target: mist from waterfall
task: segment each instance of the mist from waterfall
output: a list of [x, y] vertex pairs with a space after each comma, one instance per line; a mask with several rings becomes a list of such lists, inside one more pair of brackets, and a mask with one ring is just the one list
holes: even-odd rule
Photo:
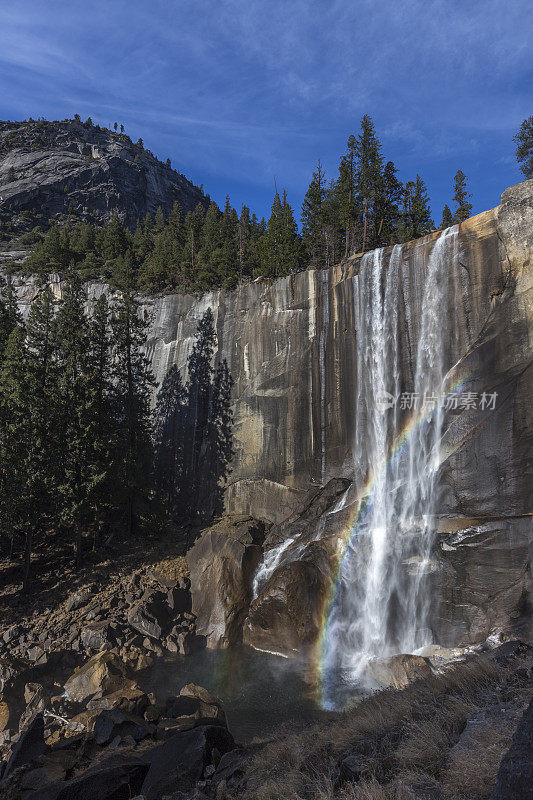
[[[422, 403], [442, 395], [455, 335], [453, 307], [454, 288], [454, 261], [458, 255], [457, 227], [444, 231], [435, 243], [427, 265], [418, 263], [416, 288], [421, 315], [416, 330], [411, 330], [410, 357], [412, 368], [412, 386], [401, 385], [400, 309], [405, 305], [414, 319], [413, 297], [405, 297], [403, 252], [401, 246], [394, 247], [387, 264], [383, 250], [377, 250], [362, 257], [359, 274], [353, 278], [356, 336], [358, 341], [356, 424], [354, 448], [354, 471], [357, 488], [366, 487], [360, 510], [350, 534], [329, 613], [324, 652], [325, 672], [337, 675], [344, 683], [362, 680], [370, 660], [399, 653], [411, 653], [431, 642], [430, 619], [430, 580], [435, 529], [435, 514], [438, 491], [439, 443], [443, 431], [444, 411], [441, 403]], [[415, 408], [402, 409], [400, 399], [403, 392], [414, 394]], [[421, 421], [413, 425], [400, 451], [397, 446], [410, 421], [418, 413]]]

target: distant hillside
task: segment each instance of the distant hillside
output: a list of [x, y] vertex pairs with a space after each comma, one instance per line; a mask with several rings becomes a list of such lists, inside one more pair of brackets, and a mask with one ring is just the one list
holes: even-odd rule
[[118, 213], [123, 222], [130, 228], [149, 211], [153, 216], [160, 205], [167, 216], [176, 200], [180, 203], [184, 213], [195, 208], [198, 202], [207, 207], [209, 200], [201, 190], [167, 164], [160, 161], [140, 143], [134, 144], [126, 134], [116, 132], [74, 119], [61, 121], [0, 122], [0, 246], [3, 250], [36, 226], [46, 229], [51, 221], [83, 221], [101, 224], [109, 221], [114, 213]]

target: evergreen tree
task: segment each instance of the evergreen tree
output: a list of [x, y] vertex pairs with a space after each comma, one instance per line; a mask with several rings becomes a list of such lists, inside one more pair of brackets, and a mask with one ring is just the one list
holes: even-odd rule
[[231, 408], [231, 393], [233, 381], [225, 358], [216, 368], [213, 384], [213, 396], [209, 424], [209, 449], [207, 479], [202, 485], [203, 495], [200, 499], [200, 507], [206, 510], [207, 519], [222, 513], [224, 485], [229, 474], [230, 466], [234, 453], [233, 444], [233, 414]]
[[116, 463], [121, 482], [119, 493], [119, 506], [127, 533], [130, 537], [138, 531], [140, 516], [147, 505], [150, 490], [152, 449], [151, 442], [149, 397], [153, 379], [149, 363], [144, 351], [148, 321], [139, 315], [139, 303], [134, 294], [134, 275], [130, 259], [123, 262], [119, 280], [121, 295], [113, 311], [111, 323], [114, 349], [113, 371], [114, 400], [116, 420]]
[[213, 370], [212, 363], [216, 340], [213, 315], [210, 307], [199, 322], [196, 341], [188, 361], [188, 376], [186, 398], [186, 417], [183, 428], [188, 433], [184, 440], [181, 491], [181, 503], [183, 514], [192, 518], [202, 513], [199, 504], [202, 482], [206, 480], [205, 459], [209, 438], [209, 430], [212, 395], [212, 380]]
[[18, 307], [15, 291], [11, 280], [0, 277], [0, 362], [8, 340], [10, 335], [14, 328], [22, 323], [22, 319]]
[[25, 535], [31, 523], [30, 515], [33, 510], [29, 491], [28, 453], [31, 447], [31, 436], [26, 373], [27, 365], [27, 351], [25, 343], [25, 331], [18, 324], [10, 333], [4, 355], [0, 377], [0, 529], [2, 536], [9, 544], [9, 548], [12, 554], [17, 537]]
[[112, 261], [124, 255], [126, 251], [130, 246], [130, 237], [125, 227], [116, 212], [112, 217], [110, 222], [104, 229], [101, 244], [101, 249], [102, 257], [107, 261]]
[[76, 567], [80, 566], [82, 550], [82, 536], [93, 520], [97, 488], [104, 478], [103, 464], [96, 456], [100, 445], [96, 423], [96, 386], [92, 386], [98, 377], [91, 368], [91, 361], [87, 358], [90, 340], [89, 327], [84, 310], [84, 298], [79, 277], [72, 271], [68, 276], [62, 299], [55, 319], [54, 332], [57, 342], [56, 348], [57, 374], [56, 384], [57, 420], [61, 434], [61, 474], [56, 494], [61, 521], [73, 530], [75, 539]]
[[454, 194], [453, 199], [456, 204], [456, 208], [453, 217], [454, 223], [460, 223], [464, 221], [470, 216], [472, 209], [472, 204], [468, 201], [472, 196], [467, 187], [467, 176], [459, 169], [454, 178]]
[[513, 138], [516, 145], [516, 151], [515, 149], [516, 158], [521, 170], [526, 179], [533, 178], [533, 115], [523, 121], [518, 131]]
[[100, 478], [94, 485], [93, 497], [94, 517], [96, 525], [100, 528], [108, 522], [112, 507], [111, 497], [115, 494], [112, 488], [115, 466], [114, 458], [116, 451], [114, 444], [115, 429], [114, 418], [110, 329], [109, 307], [106, 295], [102, 294], [95, 303], [88, 327], [88, 348], [86, 368], [89, 380], [89, 403], [91, 414], [91, 425], [93, 440], [91, 456], [93, 460], [93, 473]]
[[354, 146], [356, 161], [354, 183], [356, 197], [355, 206], [355, 213], [357, 222], [358, 248], [362, 251], [375, 247], [378, 242], [380, 230], [384, 221], [386, 200], [383, 173], [382, 145], [377, 137], [372, 119], [366, 114], [361, 121], [361, 132]]
[[319, 159], [303, 201], [301, 218], [302, 230], [302, 238], [310, 260], [313, 266], [326, 265], [326, 251], [324, 206], [327, 194], [325, 173]]
[[185, 391], [178, 368], [174, 364], [167, 374], [158, 393], [154, 415], [154, 473], [156, 484], [163, 493], [166, 499], [168, 509], [171, 514], [176, 514], [181, 488], [181, 482], [183, 475], [184, 446], [186, 432], [184, 428], [185, 418], [184, 410], [185, 400]]
[[453, 224], [453, 217], [448, 205], [445, 203], [442, 214], [441, 225], [441, 229], [445, 229], [449, 227]]
[[421, 177], [417, 175], [415, 181], [408, 181], [405, 188], [403, 214], [402, 214], [401, 237], [404, 242], [421, 237], [434, 230], [435, 226], [431, 216], [431, 212], [425, 184]]
[[276, 190], [269, 220], [266, 231], [263, 237], [262, 246], [261, 272], [264, 277], [278, 277], [299, 269], [303, 261], [303, 251], [292, 209], [287, 199], [286, 191], [284, 189], [282, 200]]
[[25, 389], [27, 401], [27, 416], [30, 434], [27, 452], [27, 506], [31, 522], [26, 526], [23, 588], [26, 592], [29, 588], [32, 546], [36, 532], [44, 527], [46, 520], [52, 515], [54, 508], [53, 502], [54, 490], [58, 483], [60, 464], [58, 440], [61, 434], [56, 423], [57, 409], [57, 374], [55, 366], [55, 347], [54, 326], [55, 303], [49, 287], [45, 287], [32, 303], [27, 323], [27, 364]]
[[378, 246], [397, 243], [400, 237], [401, 209], [404, 193], [404, 187], [396, 176], [397, 171], [393, 161], [388, 161], [383, 171], [383, 195], [379, 194], [376, 199], [376, 219], [380, 220], [375, 243]]

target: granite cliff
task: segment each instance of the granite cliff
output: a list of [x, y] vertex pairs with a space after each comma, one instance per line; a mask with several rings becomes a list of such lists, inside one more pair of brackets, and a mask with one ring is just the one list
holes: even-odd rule
[[[343, 509], [333, 517], [328, 513], [339, 500], [339, 492], [327, 490], [333, 480], [352, 480], [357, 392], [357, 352], [366, 342], [359, 341], [354, 306], [354, 277], [368, 267], [368, 257], [355, 256], [329, 270], [303, 272], [272, 282], [242, 284], [233, 292], [219, 290], [199, 297], [176, 295], [145, 299], [145, 310], [153, 315], [149, 352], [158, 384], [173, 363], [184, 369], [199, 319], [209, 306], [215, 317], [220, 354], [227, 359], [234, 380], [235, 456], [226, 495], [227, 511], [254, 516], [274, 524], [264, 543], [265, 553], [290, 538], [285, 555], [253, 601], [248, 616], [239, 608], [245, 640], [254, 646], [291, 653], [316, 638], [318, 609], [326, 588], [342, 525], [362, 488], [353, 484]], [[497, 393], [494, 408], [457, 408], [444, 436], [440, 457], [441, 495], [437, 511], [439, 532], [434, 588], [441, 600], [434, 623], [435, 638], [442, 644], [457, 645], [483, 641], [492, 634], [513, 628], [528, 636], [532, 495], [532, 312], [533, 180], [504, 191], [501, 206], [468, 219], [457, 231], [458, 255], [451, 263], [456, 291], [444, 299], [448, 314], [455, 317], [457, 335], [449, 347], [447, 369], [477, 395]], [[401, 386], [408, 391], [413, 379], [412, 345], [421, 316], [420, 280], [439, 234], [433, 234], [401, 246], [400, 355]], [[317, 585], [315, 599], [307, 598], [305, 620], [299, 619], [301, 583]], [[27, 305], [38, 288], [28, 279], [19, 286], [21, 305]], [[89, 303], [106, 287], [92, 283], [87, 287]], [[229, 637], [218, 629], [212, 644]], [[58, 277], [53, 283], [58, 294], [62, 289]], [[280, 628], [289, 632], [280, 644]], [[233, 625], [230, 639], [239, 638]], [[250, 585], [239, 594], [250, 595]], [[391, 248], [382, 257], [390, 259]]]
[[136, 144], [126, 135], [75, 120], [58, 121], [0, 122], [0, 231], [4, 252], [0, 254], [1, 261], [19, 260], [23, 254], [16, 238], [37, 226], [46, 229], [51, 221], [76, 220], [104, 224], [116, 212], [130, 228], [148, 212], [154, 214], [160, 205], [167, 215], [177, 200], [185, 213], [200, 203], [207, 205], [208, 201], [202, 191], [181, 174], [155, 158], [151, 152]]

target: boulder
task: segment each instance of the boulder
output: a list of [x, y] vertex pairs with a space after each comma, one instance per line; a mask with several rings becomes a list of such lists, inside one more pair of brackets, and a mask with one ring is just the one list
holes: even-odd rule
[[12, 659], [8, 658], [0, 658], [0, 692], [3, 692], [7, 685], [18, 672], [16, 664]]
[[100, 745], [108, 744], [118, 737], [121, 739], [130, 736], [137, 742], [145, 738], [150, 734], [150, 730], [144, 720], [118, 708], [114, 708], [110, 710], [105, 710], [101, 712], [94, 722], [93, 731], [96, 743]]
[[80, 590], [79, 590], [70, 595], [66, 602], [65, 607], [66, 611], [69, 612], [77, 609], [82, 607], [88, 603], [92, 596], [92, 592], [90, 588], [85, 588]]
[[399, 654], [390, 657], [375, 659], [369, 662], [367, 669], [367, 675], [371, 681], [381, 687], [388, 687], [398, 689], [404, 688], [415, 680], [429, 677], [432, 673], [431, 667], [428, 660], [420, 656], [408, 654]]
[[169, 626], [173, 618], [173, 612], [168, 603], [168, 594], [157, 590], [146, 590], [140, 601], [136, 603], [130, 610], [128, 614], [128, 624], [135, 630], [143, 635], [151, 638], [157, 640], [161, 639], [162, 634]]
[[252, 603], [244, 627], [244, 642], [260, 650], [280, 653], [287, 656], [295, 656], [299, 650], [311, 645], [315, 642], [320, 630], [324, 602], [330, 587], [331, 575], [330, 559], [326, 551], [320, 544], [314, 542], [306, 547], [298, 560], [282, 565], [275, 570], [259, 595]]
[[0, 733], [6, 730], [9, 723], [10, 714], [10, 710], [8, 704], [4, 698], [0, 698]]
[[26, 703], [26, 708], [19, 721], [19, 730], [21, 731], [25, 729], [37, 715], [42, 713], [50, 702], [50, 695], [40, 683], [29, 683], [25, 685], [24, 695]]
[[38, 800], [118, 800], [122, 798], [129, 798], [138, 795], [144, 779], [148, 770], [148, 764], [130, 754], [114, 754], [113, 756], [92, 766], [81, 774], [64, 782], [55, 782], [39, 790]]
[[252, 598], [252, 586], [253, 576], [262, 556], [261, 546], [265, 536], [265, 525], [250, 516], [234, 516], [226, 517], [203, 533], [188, 553], [187, 558], [190, 569], [192, 608], [197, 617], [196, 624], [197, 633], [205, 637], [209, 648], [232, 645], [242, 641], [242, 629]]
[[493, 791], [489, 800], [527, 800], [533, 798], [533, 698], [522, 717], [514, 733], [511, 746], [501, 761]]
[[128, 679], [129, 671], [127, 666], [116, 653], [109, 651], [104, 651], [93, 656], [66, 681], [64, 688], [69, 698], [75, 702], [82, 702], [97, 694], [101, 696], [124, 688], [131, 688], [137, 685]]
[[144, 757], [150, 766], [140, 792], [146, 800], [153, 800], [178, 789], [192, 788], [196, 782], [202, 778], [205, 767], [211, 763], [215, 751], [222, 755], [235, 747], [232, 735], [224, 728], [216, 726], [201, 726], [185, 732], [176, 734], [157, 747], [148, 752]]
[[114, 637], [112, 628], [109, 621], [103, 620], [85, 625], [81, 630], [81, 641], [85, 649], [97, 651], [113, 647], [114, 641]]
[[110, 710], [116, 708], [138, 715], [143, 715], [149, 705], [149, 700], [147, 695], [139, 688], [134, 686], [126, 686], [102, 697], [91, 700], [87, 703], [87, 710], [97, 709], [102, 710]]
[[6, 778], [11, 772], [20, 767], [28, 765], [40, 758], [45, 751], [44, 734], [44, 721], [42, 715], [35, 717], [27, 729], [20, 736], [13, 749], [4, 771], [3, 777]]

